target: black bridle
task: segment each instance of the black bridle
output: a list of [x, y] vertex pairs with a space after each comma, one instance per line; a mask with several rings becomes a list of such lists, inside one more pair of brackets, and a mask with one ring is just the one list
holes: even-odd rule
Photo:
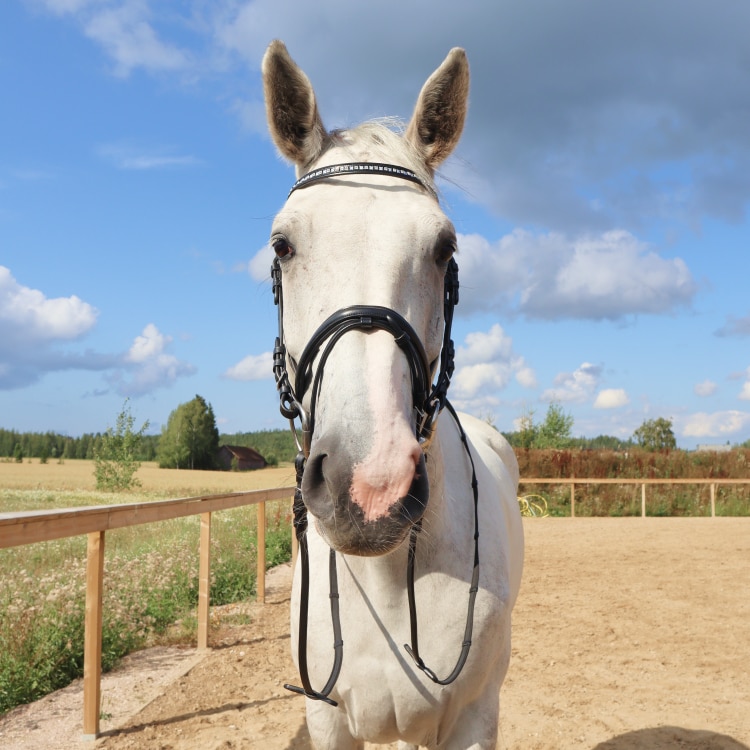
[[[283, 321], [282, 266], [277, 257], [271, 268], [274, 301], [278, 308], [279, 333], [274, 346], [274, 371], [282, 415], [289, 419], [298, 449], [296, 461], [296, 486], [293, 510], [301, 564], [301, 591], [298, 654], [301, 687], [285, 684], [287, 689], [336, 706], [336, 702], [328, 697], [338, 677], [343, 659], [335, 551], [331, 548], [329, 556], [330, 607], [334, 636], [334, 664], [325, 686], [318, 692], [310, 684], [307, 665], [307, 630], [309, 595], [309, 555], [307, 543], [307, 513], [301, 488], [306, 459], [309, 455], [314, 428], [316, 407], [326, 362], [334, 346], [349, 331], [383, 330], [389, 332], [406, 356], [411, 372], [416, 437], [426, 450], [434, 432], [439, 414], [446, 406], [454, 418], [471, 465], [475, 528], [474, 539], [474, 565], [469, 594], [468, 612], [461, 652], [455, 667], [447, 678], [441, 679], [425, 665], [419, 654], [416, 601], [414, 589], [416, 545], [422, 519], [413, 525], [410, 534], [407, 570], [407, 586], [412, 644], [404, 646], [419, 668], [435, 683], [446, 686], [457, 678], [467, 659], [471, 643], [474, 603], [478, 589], [479, 567], [478, 540], [478, 490], [475, 469], [465, 433], [453, 408], [446, 398], [454, 368], [455, 350], [451, 335], [454, 306], [458, 303], [458, 267], [454, 259], [450, 260], [446, 270], [444, 287], [444, 333], [437, 380], [432, 386], [432, 377], [438, 362], [429, 363], [421, 340], [406, 319], [394, 310], [378, 306], [356, 305], [339, 310], [326, 319], [312, 336], [295, 366], [294, 389], [288, 374]], [[428, 186], [412, 171], [398, 166], [376, 163], [335, 164], [315, 170], [299, 178], [288, 195], [317, 181], [350, 174], [378, 174], [407, 180], [416, 183], [435, 196], [434, 190]], [[309, 410], [301, 403], [309, 390], [310, 395]], [[300, 419], [302, 439], [297, 436], [295, 419]]]

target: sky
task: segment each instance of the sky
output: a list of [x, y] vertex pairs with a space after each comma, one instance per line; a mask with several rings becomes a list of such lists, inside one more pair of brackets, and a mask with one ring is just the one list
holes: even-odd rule
[[523, 415], [540, 422], [553, 402], [574, 418], [573, 436], [629, 438], [646, 419], [670, 418], [679, 448], [750, 440], [750, 276], [748, 206], [750, 195], [750, 4], [729, 0], [466, 0], [406, 0], [357, 3], [340, 0], [4, 0], [0, 5], [0, 428], [79, 435], [112, 427], [126, 400], [137, 422], [157, 433], [177, 406], [199, 394], [211, 403], [222, 432], [283, 428], [269, 362], [277, 322], [269, 282], [271, 222], [294, 179], [294, 170], [278, 156], [266, 130], [259, 65], [268, 42], [279, 37], [312, 81], [327, 128], [347, 127], [377, 116], [409, 118], [422, 84], [454, 45], [466, 48], [472, 73], [469, 113], [461, 144], [437, 174], [442, 204], [458, 230], [461, 297], [453, 327], [458, 359], [449, 397], [456, 407], [493, 421], [500, 431], [514, 430]]

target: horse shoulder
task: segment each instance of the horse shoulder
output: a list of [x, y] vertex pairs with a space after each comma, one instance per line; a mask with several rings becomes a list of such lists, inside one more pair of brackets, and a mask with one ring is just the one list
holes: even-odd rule
[[486, 422], [468, 414], [462, 413], [458, 416], [465, 431], [474, 445], [479, 449], [483, 446], [490, 449], [500, 460], [508, 472], [513, 485], [517, 488], [519, 477], [519, 467], [514, 451], [503, 435], [496, 429]]

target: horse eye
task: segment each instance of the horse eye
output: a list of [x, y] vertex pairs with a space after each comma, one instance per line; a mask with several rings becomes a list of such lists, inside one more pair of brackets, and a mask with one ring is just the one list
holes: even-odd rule
[[456, 245], [454, 241], [450, 240], [446, 240], [439, 243], [436, 249], [436, 259], [438, 263], [442, 265], [447, 264], [456, 251]]
[[293, 249], [286, 239], [283, 237], [274, 237], [271, 242], [272, 247], [277, 257], [281, 259], [293, 254]]

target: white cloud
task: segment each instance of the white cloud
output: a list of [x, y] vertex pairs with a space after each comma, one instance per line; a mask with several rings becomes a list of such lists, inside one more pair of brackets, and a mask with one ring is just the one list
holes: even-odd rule
[[573, 318], [577, 319], [614, 320], [637, 314], [662, 314], [690, 304], [697, 288], [684, 261], [679, 258], [665, 259], [625, 230], [615, 230], [596, 235], [589, 234], [572, 239], [557, 233], [536, 234], [519, 229], [493, 243], [478, 235], [459, 235], [459, 260], [462, 288], [467, 291], [457, 309], [458, 315], [478, 311], [499, 311], [523, 314], [530, 318], [548, 319]]
[[174, 355], [167, 351], [172, 342], [172, 337], [163, 335], [153, 323], [146, 325], [141, 335], [135, 338], [130, 348], [123, 358], [123, 364], [130, 377], [118, 371], [110, 377], [110, 381], [116, 384], [118, 392], [122, 395], [133, 396], [143, 395], [159, 388], [172, 386], [178, 378], [193, 374], [196, 369], [192, 364], [181, 361]]
[[184, 155], [169, 153], [174, 150], [170, 147], [164, 147], [153, 149], [147, 149], [128, 144], [105, 144], [97, 147], [97, 152], [100, 156], [109, 161], [116, 167], [123, 170], [143, 171], [176, 167], [187, 167], [201, 164], [201, 160], [191, 155]]
[[76, 339], [88, 332], [95, 325], [98, 312], [95, 308], [74, 295], [69, 297], [47, 298], [43, 292], [19, 284], [6, 266], [0, 266], [0, 352], [8, 345], [28, 347], [37, 342], [49, 342]]
[[700, 412], [681, 418], [681, 434], [686, 437], [704, 438], [709, 437], [724, 437], [735, 434], [750, 427], [750, 413], [733, 410], [710, 413]]
[[[39, 4], [56, 15], [72, 17], [81, 27], [86, 36], [101, 46], [115, 64], [114, 74], [124, 77], [129, 75], [132, 70], [142, 68], [153, 72], [186, 70], [191, 64], [191, 57], [184, 49], [161, 38], [154, 25], [155, 11], [160, 5], [143, 0], [40, 0]], [[170, 20], [176, 21], [173, 14]]]
[[273, 358], [271, 352], [265, 352], [259, 355], [248, 355], [239, 362], [228, 369], [223, 375], [227, 378], [240, 381], [253, 381], [266, 379], [272, 377], [273, 371]]
[[630, 403], [629, 397], [624, 389], [602, 389], [597, 395], [593, 405], [597, 409], [617, 409]]
[[700, 397], [707, 397], [712, 395], [716, 392], [718, 387], [716, 383], [710, 380], [705, 380], [695, 385], [693, 390], [696, 395]]
[[270, 244], [267, 244], [259, 250], [247, 264], [246, 269], [252, 278], [256, 281], [261, 282], [270, 280], [270, 271], [273, 260], [275, 256]]
[[464, 366], [496, 360], [509, 361], [512, 355], [512, 339], [507, 336], [499, 324], [494, 324], [488, 332], [473, 332], [466, 335], [463, 346], [458, 346], [456, 358]]
[[512, 338], [507, 336], [499, 324], [495, 324], [486, 332], [472, 332], [465, 337], [464, 345], [458, 347], [456, 353], [456, 371], [452, 379], [452, 398], [460, 408], [476, 412], [498, 405], [497, 392], [503, 390], [513, 378], [525, 388], [536, 388], [536, 379], [533, 369], [527, 365], [523, 357], [513, 352]]
[[742, 388], [738, 396], [739, 400], [750, 400], [750, 379], [744, 383]]
[[601, 377], [601, 367], [584, 361], [573, 373], [559, 373], [554, 380], [554, 387], [543, 392], [541, 396], [542, 401], [571, 402], [581, 403], [590, 399], [599, 384]]
[[536, 375], [533, 369], [529, 367], [521, 366], [516, 373], [516, 379], [519, 384], [525, 388], [532, 389], [538, 386]]
[[69, 345], [91, 332], [97, 322], [98, 310], [75, 295], [69, 297], [49, 298], [41, 291], [19, 284], [6, 267], [0, 265], [0, 390], [23, 388], [35, 383], [47, 373], [73, 370], [103, 372], [108, 382], [115, 385], [121, 395], [141, 395], [157, 388], [171, 385], [180, 377], [191, 374], [195, 371], [194, 366], [180, 360], [168, 351], [173, 339], [161, 333], [154, 324], [148, 324], [125, 353], [107, 354], [88, 349], [83, 352], [71, 351]]
[[127, 362], [142, 363], [161, 354], [172, 339], [160, 333], [156, 326], [150, 323], [144, 329], [142, 335], [136, 337], [125, 358]]

